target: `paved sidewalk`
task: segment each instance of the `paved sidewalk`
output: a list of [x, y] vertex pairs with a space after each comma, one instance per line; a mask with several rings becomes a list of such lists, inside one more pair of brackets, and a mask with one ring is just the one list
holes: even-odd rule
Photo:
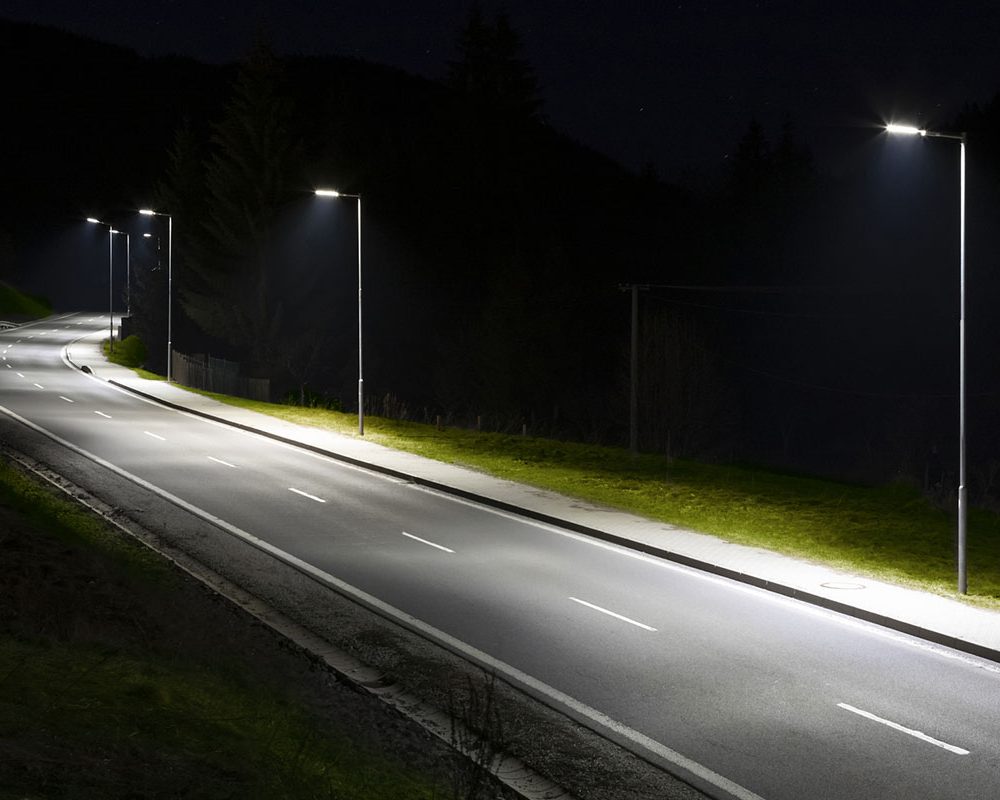
[[133, 371], [109, 363], [100, 351], [97, 340], [88, 338], [72, 344], [67, 351], [72, 364], [89, 367], [95, 375], [139, 394], [202, 415], [285, 440], [427, 485], [522, 513], [604, 539], [759, 586], [995, 660], [1000, 662], [1000, 613], [973, 608], [954, 600], [887, 584], [669, 525], [447, 464], [393, 450], [363, 439], [292, 424], [265, 415], [229, 406], [165, 382], [140, 379]]

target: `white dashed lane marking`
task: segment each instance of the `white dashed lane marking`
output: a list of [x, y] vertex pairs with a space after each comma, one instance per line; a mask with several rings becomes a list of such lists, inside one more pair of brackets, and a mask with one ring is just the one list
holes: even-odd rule
[[326, 501], [324, 499], [295, 488], [293, 487], [288, 487], [288, 490], [299, 495], [320, 503], [325, 503]]
[[918, 739], [958, 755], [968, 755], [970, 751], [965, 749], [936, 739], [920, 731], [905, 727], [898, 723], [883, 718], [845, 703], [837, 703], [838, 707]]
[[657, 629], [653, 627], [589, 602], [575, 597], [569, 597], [570, 600], [584, 606], [635, 626], [656, 633]]
[[404, 531], [402, 531], [402, 535], [416, 541], [426, 545], [448, 553], [455, 553], [454, 550], [427, 540]]

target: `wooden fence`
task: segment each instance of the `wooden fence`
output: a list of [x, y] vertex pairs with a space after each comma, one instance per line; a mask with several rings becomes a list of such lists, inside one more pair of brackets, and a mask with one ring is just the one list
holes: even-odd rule
[[179, 383], [190, 387], [218, 393], [265, 401], [270, 401], [270, 381], [266, 378], [249, 378], [241, 375], [239, 363], [213, 357], [209, 355], [198, 355], [192, 356], [172, 351], [172, 378]]

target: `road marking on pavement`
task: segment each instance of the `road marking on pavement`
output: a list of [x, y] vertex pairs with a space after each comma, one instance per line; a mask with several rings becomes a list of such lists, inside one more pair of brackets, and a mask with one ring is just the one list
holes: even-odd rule
[[686, 772], [739, 800], [764, 800], [759, 795], [716, 772], [544, 682], [496, 658], [285, 551], [185, 500], [135, 475], [0, 405], [0, 412], [62, 445], [211, 523], [232, 535], [376, 611], [461, 654], [489, 669], [505, 676], [512, 682], [546, 698], [575, 718], [597, 729], [605, 731], [642, 749], [653, 762]]
[[571, 596], [569, 599], [577, 603], [615, 618], [651, 632], [657, 632], [656, 628], [650, 626], [586, 601]]
[[290, 486], [288, 490], [305, 497], [320, 503], [323, 503], [327, 502], [323, 499]]
[[75, 401], [65, 396], [60, 395], [59, 397], [65, 401], [69, 403], [74, 403]]
[[927, 735], [920, 731], [908, 728], [901, 725], [845, 703], [837, 703], [838, 707], [916, 738], [929, 743], [953, 753], [960, 755], [967, 755], [971, 751], [941, 741]]
[[984, 659], [910, 636], [899, 634], [873, 623], [824, 608], [790, 597], [750, 585], [739, 583], [728, 577], [712, 574], [636, 550], [630, 550], [619, 545], [603, 541], [541, 521], [526, 519], [511, 512], [445, 493], [430, 487], [409, 483], [409, 489], [445, 498], [451, 502], [476, 508], [503, 518], [516, 521], [564, 538], [572, 539], [588, 546], [612, 552], [619, 556], [653, 565], [660, 569], [680, 573], [697, 580], [725, 586], [729, 590], [746, 594], [773, 604], [794, 608], [798, 611], [836, 625], [856, 629], [863, 629], [866, 634], [933, 655], [961, 662], [969, 666], [994, 674], [1000, 674], [1000, 666]]
[[111, 416], [103, 412], [94, 410], [94, 413], [100, 416], [109, 419], [113, 418]]
[[23, 378], [25, 377], [22, 373], [18, 372], [15, 373], [20, 377]]
[[445, 552], [455, 554], [454, 550], [419, 537], [411, 534], [405, 531], [402, 531], [402, 535], [416, 541]]
[[220, 464], [231, 468], [238, 469], [237, 465], [231, 463], [211, 456], [207, 456], [208, 459]]
[[40, 389], [44, 389], [44, 386], [36, 382], [37, 383], [33, 383], [34, 386]]
[[165, 437], [159, 435], [149, 431], [145, 430], [142, 432], [146, 435], [161, 441], [166, 441]]

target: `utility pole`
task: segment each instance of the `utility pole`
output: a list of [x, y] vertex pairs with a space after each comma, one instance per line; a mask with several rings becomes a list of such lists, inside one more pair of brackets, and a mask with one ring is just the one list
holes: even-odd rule
[[649, 288], [645, 285], [635, 284], [624, 284], [619, 287], [622, 291], [631, 291], [630, 380], [629, 421], [629, 449], [633, 456], [638, 456], [638, 376], [639, 364], [638, 341], [639, 303], [639, 290]]

